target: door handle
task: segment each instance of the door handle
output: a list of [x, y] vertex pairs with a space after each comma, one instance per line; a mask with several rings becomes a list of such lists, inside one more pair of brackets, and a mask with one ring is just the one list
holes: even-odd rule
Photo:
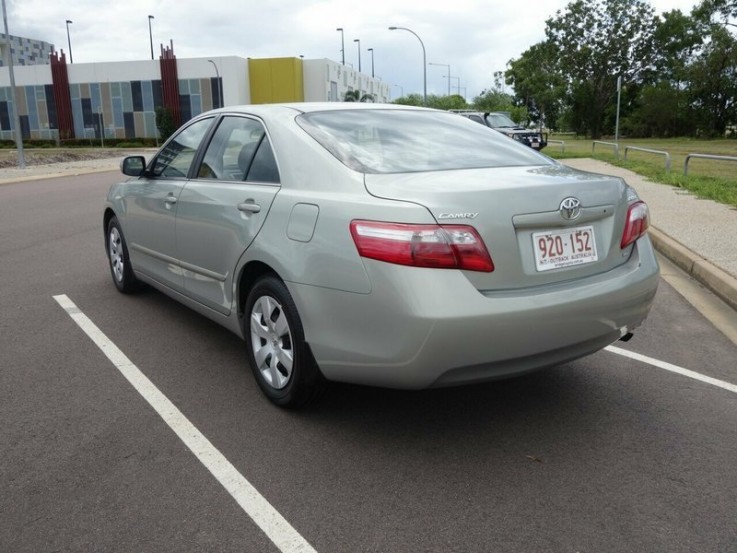
[[177, 202], [177, 198], [176, 197], [172, 195], [169, 195], [164, 198], [165, 203], [171, 205], [175, 204]]
[[251, 200], [237, 204], [237, 208], [239, 211], [251, 213], [259, 213], [261, 210], [261, 206], [257, 204], [252, 200]]

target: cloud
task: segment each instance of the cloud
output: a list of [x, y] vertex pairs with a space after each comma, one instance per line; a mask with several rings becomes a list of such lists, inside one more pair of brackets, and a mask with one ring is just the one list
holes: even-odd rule
[[[148, 14], [154, 15], [152, 30], [155, 54], [172, 40], [177, 57], [207, 57], [233, 55], [244, 57], [283, 57], [303, 55], [307, 58], [341, 59], [339, 26], [344, 28], [346, 62], [358, 67], [357, 37], [361, 42], [362, 72], [370, 74], [370, 54], [366, 48], [374, 48], [375, 73], [392, 86], [394, 93], [422, 93], [423, 83], [422, 50], [418, 39], [404, 31], [388, 31], [390, 25], [409, 27], [419, 35], [426, 48], [428, 62], [450, 65], [452, 76], [458, 77], [470, 100], [493, 83], [492, 73], [504, 70], [508, 61], [521, 55], [527, 48], [544, 39], [545, 21], [568, 4], [565, 0], [529, 0], [525, 2], [465, 0], [427, 0], [421, 3], [414, 0], [372, 0], [368, 2], [273, 0], [246, 3], [223, 0], [129, 0], [122, 2], [107, 0], [79, 0], [67, 4], [38, 0], [7, 0], [10, 34], [52, 42], [58, 49], [67, 50], [66, 19], [73, 20], [70, 30], [74, 60], [78, 63], [146, 59], [150, 57]], [[446, 67], [426, 67], [428, 93], [445, 94], [447, 89]], [[688, 0], [658, 0], [653, 3], [658, 11], [679, 8], [688, 13], [695, 2]], [[452, 89], [457, 87], [457, 79], [451, 79]]]

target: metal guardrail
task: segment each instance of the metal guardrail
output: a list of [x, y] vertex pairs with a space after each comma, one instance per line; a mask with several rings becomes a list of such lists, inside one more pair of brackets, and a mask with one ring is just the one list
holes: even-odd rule
[[630, 146], [624, 146], [624, 160], [627, 161], [627, 156], [628, 150], [633, 150], [641, 152], [656, 154], [665, 156], [665, 168], [668, 173], [671, 169], [671, 156], [668, 152], [657, 150], [638, 147]]
[[560, 144], [562, 149], [562, 152], [565, 153], [565, 141], [557, 140], [547, 140], [548, 144]]
[[612, 146], [614, 150], [616, 158], [619, 159], [619, 147], [618, 143], [607, 142], [599, 141], [593, 141], [592, 146], [592, 154], [594, 153], [596, 145], [597, 144], [609, 146]]
[[688, 165], [691, 158], [695, 158], [715, 160], [726, 161], [737, 161], [737, 157], [733, 156], [727, 156], [704, 154], [688, 154], [685, 159], [684, 164], [684, 175], [688, 175]]

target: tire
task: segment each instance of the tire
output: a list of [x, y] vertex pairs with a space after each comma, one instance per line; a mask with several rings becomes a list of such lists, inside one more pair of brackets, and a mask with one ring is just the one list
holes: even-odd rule
[[107, 255], [113, 281], [117, 289], [122, 293], [133, 293], [140, 289], [140, 281], [137, 280], [133, 272], [129, 257], [127, 246], [120, 224], [116, 217], [112, 217], [108, 223], [106, 237], [106, 245]]
[[284, 283], [274, 276], [266, 276], [258, 280], [249, 292], [245, 307], [245, 334], [248, 360], [255, 378], [260, 388], [270, 401], [282, 407], [294, 408], [306, 405], [316, 399], [324, 388], [325, 382], [305, 341], [303, 327], [295, 304]]

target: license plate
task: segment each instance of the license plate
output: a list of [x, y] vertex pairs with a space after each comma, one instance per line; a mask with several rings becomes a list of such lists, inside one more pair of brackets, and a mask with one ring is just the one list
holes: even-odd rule
[[586, 226], [560, 230], [538, 232], [532, 235], [536, 267], [539, 272], [585, 264], [597, 261], [598, 257], [596, 249], [594, 230], [592, 226]]

